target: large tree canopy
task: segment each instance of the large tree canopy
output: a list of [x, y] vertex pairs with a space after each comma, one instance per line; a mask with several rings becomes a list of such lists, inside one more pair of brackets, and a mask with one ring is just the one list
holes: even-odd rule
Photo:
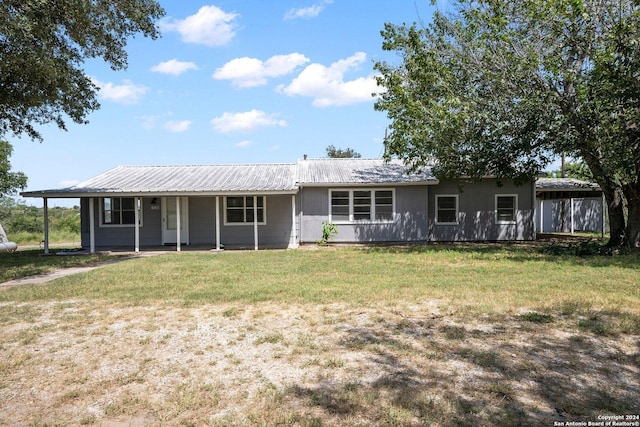
[[399, 65], [381, 61], [374, 65], [381, 74], [377, 82], [387, 90], [376, 101], [375, 109], [386, 112], [391, 120], [390, 134], [386, 140], [388, 156], [398, 156], [414, 169], [435, 162], [435, 173], [442, 177], [467, 176], [477, 179], [488, 175], [523, 182], [537, 175], [557, 154], [566, 154], [584, 161], [603, 190], [607, 200], [611, 233], [610, 244], [640, 245], [640, 1], [636, 0], [460, 0], [449, 3], [450, 13], [436, 13], [429, 27], [386, 24], [382, 32], [384, 50], [399, 52], [403, 61]]
[[165, 12], [156, 0], [1, 0], [0, 5], [0, 137], [9, 133], [16, 135], [27, 134], [31, 139], [42, 140], [34, 126], [52, 122], [64, 130], [66, 116], [77, 123], [84, 123], [88, 114], [99, 107], [96, 97], [97, 88], [81, 67], [86, 58], [102, 58], [115, 70], [124, 68], [127, 64], [127, 54], [125, 48], [128, 38], [138, 33], [155, 39], [159, 34], [155, 23]]

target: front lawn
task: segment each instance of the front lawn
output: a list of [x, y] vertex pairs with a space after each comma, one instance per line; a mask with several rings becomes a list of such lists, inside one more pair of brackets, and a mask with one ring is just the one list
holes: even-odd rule
[[59, 269], [89, 265], [115, 258], [112, 256], [99, 254], [89, 255], [67, 256], [56, 256], [53, 251], [58, 251], [63, 248], [52, 249], [51, 255], [44, 256], [42, 250], [36, 249], [20, 250], [8, 253], [0, 253], [0, 283], [20, 278], [47, 273]]
[[[627, 255], [586, 257], [545, 255], [530, 245], [507, 245], [475, 244], [359, 248], [323, 248], [319, 250], [280, 251], [202, 252], [169, 253], [164, 255], [134, 260], [59, 280], [45, 287], [28, 287], [11, 289], [0, 294], [0, 301], [64, 300], [68, 298], [140, 303], [163, 302], [194, 305], [217, 303], [251, 303], [267, 301], [298, 303], [329, 304], [339, 302], [354, 305], [386, 305], [437, 299], [453, 310], [480, 313], [511, 313], [523, 308], [539, 310], [559, 310], [567, 306], [577, 305], [583, 308], [640, 314], [639, 294], [640, 256], [636, 253]], [[83, 262], [91, 262], [92, 258], [78, 257]]]
[[9, 403], [0, 407], [0, 424], [35, 425], [98, 425], [111, 422], [140, 425], [377, 425], [400, 426], [431, 425], [551, 425], [555, 422], [598, 421], [598, 416], [640, 413], [640, 255], [576, 256], [543, 254], [537, 244], [471, 245], [305, 249], [296, 251], [184, 252], [130, 260], [42, 285], [0, 289], [0, 400]]

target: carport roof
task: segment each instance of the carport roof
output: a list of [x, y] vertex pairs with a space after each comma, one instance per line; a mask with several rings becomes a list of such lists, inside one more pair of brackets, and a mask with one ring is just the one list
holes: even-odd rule
[[598, 184], [573, 178], [539, 178], [536, 182], [536, 189], [546, 191], [600, 191], [600, 188]]
[[573, 198], [602, 197], [602, 192], [598, 184], [571, 178], [539, 178], [536, 182], [536, 197], [543, 199], [566, 199]]

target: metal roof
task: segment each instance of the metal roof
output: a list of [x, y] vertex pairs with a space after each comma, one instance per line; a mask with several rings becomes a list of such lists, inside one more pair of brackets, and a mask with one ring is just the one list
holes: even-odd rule
[[580, 180], [573, 178], [538, 178], [536, 182], [536, 189], [544, 191], [600, 191], [600, 188], [598, 184]]
[[111, 194], [133, 194], [148, 193], [161, 195], [166, 194], [187, 194], [244, 193], [248, 192], [269, 193], [295, 193], [298, 189], [295, 180], [295, 164], [254, 164], [250, 165], [211, 165], [189, 166], [119, 166], [70, 188], [21, 193], [27, 197], [78, 197], [88, 195]]
[[438, 183], [429, 168], [419, 173], [408, 174], [404, 165], [399, 161], [386, 162], [381, 159], [302, 159], [298, 163], [229, 165], [161, 166], [119, 166], [72, 187], [58, 189], [24, 192], [20, 194], [25, 197], [90, 197], [117, 194], [130, 196], [141, 194], [166, 195], [202, 195], [256, 193], [296, 193], [301, 186], [310, 185], [337, 185], [360, 184], [366, 185], [393, 184], [399, 185], [410, 184]]
[[423, 184], [428, 183], [437, 184], [438, 180], [433, 175], [429, 166], [419, 173], [408, 173], [407, 169], [401, 161], [397, 160], [386, 161], [382, 159], [365, 159], [349, 158], [339, 159], [326, 158], [322, 159], [307, 159], [298, 161], [298, 182], [303, 186], [363, 184]]

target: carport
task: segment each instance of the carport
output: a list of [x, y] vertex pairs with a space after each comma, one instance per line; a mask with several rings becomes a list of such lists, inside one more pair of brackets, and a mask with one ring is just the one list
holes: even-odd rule
[[604, 236], [607, 224], [604, 195], [598, 184], [571, 178], [539, 178], [536, 182], [536, 229], [537, 233], [550, 232], [569, 232], [573, 234], [577, 231], [594, 231], [599, 232]]

